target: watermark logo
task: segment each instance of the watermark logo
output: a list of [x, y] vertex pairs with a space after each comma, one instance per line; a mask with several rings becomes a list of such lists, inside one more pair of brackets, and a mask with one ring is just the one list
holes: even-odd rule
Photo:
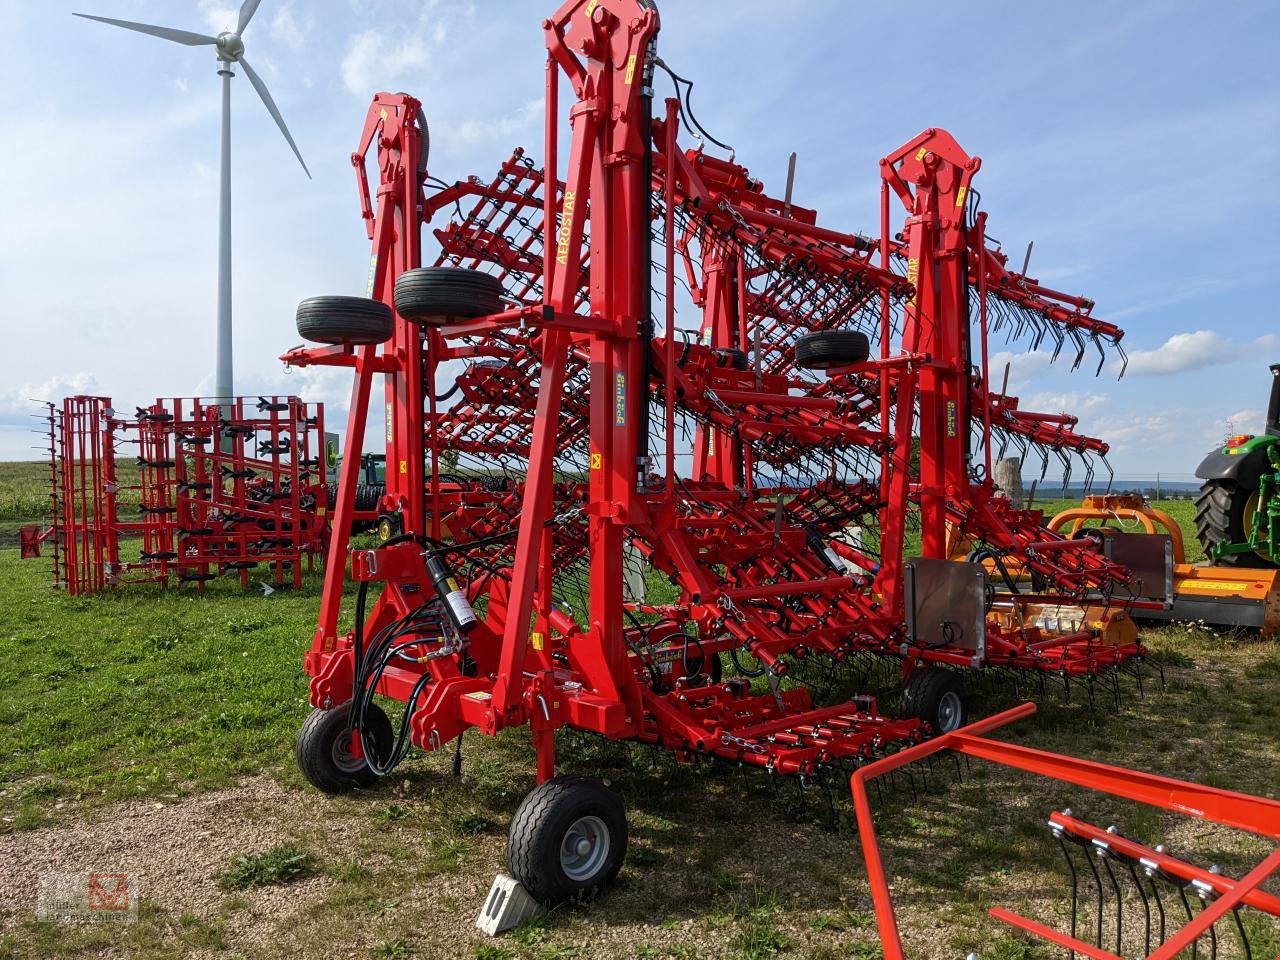
[[138, 906], [135, 877], [129, 873], [91, 871], [76, 873], [42, 873], [39, 877], [36, 914], [39, 920], [48, 921], [86, 920], [105, 922], [131, 922], [137, 920]]

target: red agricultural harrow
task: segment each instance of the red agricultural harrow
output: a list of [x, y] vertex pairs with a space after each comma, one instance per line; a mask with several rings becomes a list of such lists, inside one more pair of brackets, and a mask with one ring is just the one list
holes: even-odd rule
[[[336, 793], [384, 775], [413, 746], [437, 751], [475, 727], [487, 734], [528, 724], [536, 748], [538, 784], [512, 823], [508, 861], [531, 894], [549, 903], [595, 891], [619, 869], [626, 827], [619, 800], [596, 783], [555, 776], [555, 731], [566, 728], [813, 781], [839, 776], [964, 722], [963, 671], [1010, 672], [1068, 684], [1140, 672], [1144, 652], [1125, 608], [1144, 596], [1132, 573], [1093, 541], [1048, 532], [1038, 511], [1014, 510], [989, 482], [992, 457], [1009, 444], [1091, 464], [1107, 445], [1076, 433], [1074, 417], [1031, 413], [989, 383], [988, 337], [1001, 333], [1083, 359], [1119, 346], [1122, 331], [1092, 315], [1093, 304], [1014, 272], [988, 239], [973, 180], [980, 164], [942, 130], [927, 130], [882, 161], [882, 224], [878, 239], [817, 226], [817, 212], [771, 194], [740, 163], [681, 146], [684, 125], [713, 144], [688, 111], [685, 85], [656, 55], [657, 9], [643, 0], [571, 0], [547, 22], [545, 169], [517, 150], [492, 178], [446, 182], [429, 175], [422, 104], [405, 94], [375, 96], [353, 162], [372, 251], [368, 298], [316, 297], [298, 307], [299, 333], [323, 346], [289, 351], [286, 363], [350, 366], [355, 377], [345, 450], [361, 450], [376, 374], [386, 397], [387, 490], [380, 509], [401, 531], [379, 548], [350, 554], [358, 591], [352, 631], [339, 630], [344, 570], [329, 565], [313, 647], [306, 657], [314, 709], [297, 740], [299, 766], [316, 786]], [[885, 718], [872, 697], [820, 704], [809, 674], [861, 663], [887, 659], [907, 672], [904, 719]], [[342, 462], [330, 551], [345, 556], [359, 468], [354, 456]], [[997, 596], [986, 575], [1014, 564], [1034, 577], [1036, 592]], [[571, 144], [562, 180], [558, 155], [563, 77], [568, 79]], [[420, 230], [441, 216], [436, 264], [423, 268]], [[669, 72], [678, 94], [654, 113], [655, 70]], [[398, 733], [374, 696], [405, 703]], [[923, 557], [907, 560], [908, 530], [920, 530]], [[372, 191], [365, 165], [375, 144], [378, 183]], [[891, 226], [895, 197], [907, 213], [900, 233]]]
[[128, 417], [115, 410], [108, 397], [74, 396], [48, 408], [51, 466], [53, 522], [43, 536], [23, 538], [51, 543], [55, 585], [74, 595], [90, 594], [107, 587], [144, 582], [203, 590], [208, 581], [231, 575], [247, 588], [252, 578], [270, 578], [271, 584], [300, 586], [304, 563], [310, 565], [326, 546], [327, 493], [320, 457], [323, 409], [293, 397], [236, 398], [223, 404], [199, 399], [162, 399]]

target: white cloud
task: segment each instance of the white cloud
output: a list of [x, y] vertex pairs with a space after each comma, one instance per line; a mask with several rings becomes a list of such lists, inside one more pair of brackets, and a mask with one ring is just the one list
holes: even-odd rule
[[1101, 393], [1059, 392], [1041, 392], [1029, 396], [1020, 400], [1020, 409], [1036, 412], [1047, 413], [1067, 412], [1078, 416], [1101, 409], [1109, 403], [1109, 397]]
[[423, 38], [416, 36], [392, 38], [376, 27], [352, 36], [341, 64], [343, 82], [349, 91], [358, 96], [368, 96], [379, 90], [397, 86], [396, 81], [415, 71], [424, 69], [428, 61], [428, 48]]
[[216, 34], [226, 31], [234, 31], [238, 25], [239, 5], [223, 3], [218, 0], [200, 0], [200, 12], [205, 24], [209, 31]]
[[1167, 375], [1224, 364], [1274, 348], [1277, 338], [1271, 334], [1264, 335], [1248, 344], [1240, 345], [1213, 330], [1201, 330], [1196, 332], [1175, 334], [1155, 349], [1130, 351], [1127, 374], [1136, 377]]
[[293, 4], [287, 2], [277, 9], [269, 23], [269, 30], [272, 38], [294, 50], [299, 50], [306, 44], [315, 22], [309, 15], [300, 19], [295, 12]]
[[1008, 383], [1008, 392], [1015, 395], [1028, 386], [1049, 367], [1051, 360], [1051, 353], [1039, 351], [1019, 352], [1001, 351], [990, 355], [988, 364], [992, 389], [999, 391], [1004, 381], [1006, 364], [1009, 368]]
[[506, 140], [516, 135], [536, 128], [543, 118], [545, 105], [544, 99], [540, 98], [528, 101], [514, 112], [491, 120], [466, 119], [454, 132], [454, 138], [463, 144], [470, 144], [485, 140], [498, 139]]
[[79, 394], [93, 394], [98, 388], [97, 381], [94, 375], [86, 371], [81, 371], [68, 376], [54, 376], [43, 382], [25, 382], [0, 393], [0, 424], [19, 426], [30, 426], [32, 430], [38, 429], [38, 424], [31, 417], [44, 411], [36, 403], [47, 401], [58, 402], [64, 397]]
[[1257, 434], [1263, 432], [1265, 420], [1264, 410], [1252, 408], [1246, 408], [1227, 415], [1222, 421], [1215, 425], [1215, 430], [1212, 437], [1216, 440], [1222, 437], [1245, 433]]

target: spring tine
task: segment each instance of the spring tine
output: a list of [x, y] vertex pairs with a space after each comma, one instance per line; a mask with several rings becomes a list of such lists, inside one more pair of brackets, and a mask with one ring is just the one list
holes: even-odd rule
[[[1054, 830], [1071, 875], [1071, 925], [1070, 932], [1073, 939], [1077, 937], [1078, 919], [1078, 874], [1072, 857], [1060, 831]], [[1070, 950], [1069, 957], [1074, 960], [1075, 950]]]
[[1143, 868], [1147, 874], [1152, 894], [1156, 904], [1159, 922], [1159, 930], [1158, 943], [1163, 944], [1166, 938], [1166, 915], [1158, 884], [1155, 877], [1155, 870], [1151, 868]]
[[1141, 899], [1143, 905], [1145, 926], [1144, 943], [1145, 943], [1144, 956], [1149, 955], [1151, 950], [1152, 915], [1149, 900], [1138, 875], [1135, 864], [1132, 860], [1127, 860], [1126, 864], [1135, 887]]
[[1095, 937], [1094, 945], [1101, 950], [1102, 943], [1105, 903], [1101, 877], [1094, 862], [1094, 857], [1088, 855], [1087, 850], [1085, 860], [1089, 867], [1094, 879], [1098, 902]]
[[[1185, 892], [1185, 887], [1179, 883], [1177, 889], [1189, 923], [1193, 918], [1193, 911]], [[1198, 956], [1198, 947], [1199, 937], [1192, 942], [1192, 954], [1193, 960]]]
[[1102, 862], [1115, 895], [1116, 913], [1116, 953], [1121, 956], [1123, 952], [1123, 921], [1124, 905], [1123, 896], [1111, 865], [1111, 859], [1105, 849], [1098, 847], [1098, 854]]
[[[1122, 362], [1121, 368], [1117, 378], [1118, 379], [1123, 377], [1128, 365], [1129, 361], [1127, 354], [1119, 342], [1115, 341], [1113, 344], [1114, 348], [1120, 355]], [[1101, 365], [1098, 372], [1101, 373]]]
[[1250, 940], [1243, 924], [1238, 908], [1232, 910], [1232, 914], [1241, 942], [1245, 955], [1245, 960], [1252, 960], [1252, 953]]
[[1056, 327], [1049, 327], [1056, 341], [1056, 344], [1050, 358], [1050, 363], [1056, 362], [1059, 355], [1065, 342], [1065, 337], [1060, 336]]
[[1071, 327], [1068, 331], [1077, 348], [1077, 352], [1071, 367], [1072, 373], [1079, 368], [1085, 355], [1087, 348], [1085, 341], [1078, 329]]

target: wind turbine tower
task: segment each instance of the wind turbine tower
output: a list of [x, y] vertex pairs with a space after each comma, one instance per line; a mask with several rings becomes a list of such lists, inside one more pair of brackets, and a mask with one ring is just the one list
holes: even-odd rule
[[213, 36], [176, 29], [79, 13], [74, 15], [189, 46], [214, 46], [218, 66], [217, 74], [222, 78], [219, 237], [215, 395], [217, 399], [226, 400], [234, 396], [232, 345], [231, 198], [231, 130], [230, 126], [231, 90], [230, 83], [237, 65], [241, 68], [277, 125], [309, 178], [310, 174], [288, 129], [265, 84], [244, 57], [245, 48], [243, 35], [262, 0], [244, 0], [239, 12], [237, 29]]

